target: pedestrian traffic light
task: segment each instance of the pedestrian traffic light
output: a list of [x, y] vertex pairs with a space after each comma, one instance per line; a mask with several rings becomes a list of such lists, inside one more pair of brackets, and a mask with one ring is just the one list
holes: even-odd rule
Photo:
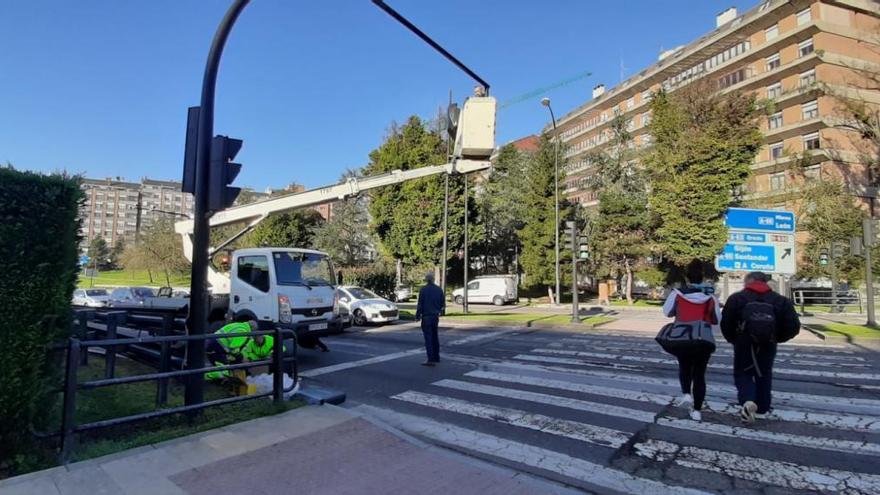
[[589, 259], [589, 240], [587, 236], [578, 236], [578, 259]]
[[574, 221], [565, 221], [564, 240], [564, 249], [574, 251], [576, 247], [575, 242], [577, 235], [576, 225]]
[[829, 257], [828, 250], [824, 249], [820, 251], [819, 256], [819, 264], [823, 266], [828, 265]]
[[861, 236], [854, 236], [850, 238], [850, 254], [854, 256], [863, 256], [863, 240]]
[[212, 141], [209, 177], [208, 200], [208, 210], [213, 211], [222, 210], [232, 205], [242, 189], [230, 186], [240, 172], [242, 165], [232, 162], [242, 146], [242, 140], [221, 136], [215, 136]]

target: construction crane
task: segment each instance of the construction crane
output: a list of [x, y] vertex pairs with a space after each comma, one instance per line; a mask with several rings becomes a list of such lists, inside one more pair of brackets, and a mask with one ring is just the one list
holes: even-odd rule
[[536, 89], [523, 94], [504, 102], [499, 105], [499, 110], [502, 110], [506, 108], [539, 96], [543, 96], [550, 91], [563, 87], [593, 75], [590, 71], [585, 71], [547, 86]]

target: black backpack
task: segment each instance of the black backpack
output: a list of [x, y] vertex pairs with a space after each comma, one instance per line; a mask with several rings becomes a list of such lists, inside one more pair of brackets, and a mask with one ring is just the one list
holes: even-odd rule
[[777, 326], [777, 321], [775, 308], [773, 305], [762, 300], [760, 296], [757, 297], [747, 302], [743, 308], [741, 314], [740, 332], [750, 337], [753, 343], [758, 345], [772, 343], [776, 342]]

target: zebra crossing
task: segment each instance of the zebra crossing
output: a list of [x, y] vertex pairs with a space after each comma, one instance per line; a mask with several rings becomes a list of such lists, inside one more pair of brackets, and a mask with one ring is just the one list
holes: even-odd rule
[[771, 487], [778, 493], [829, 492], [851, 494], [878, 494], [880, 489], [880, 399], [874, 391], [880, 383], [880, 374], [873, 363], [876, 356], [845, 346], [781, 345], [774, 376], [774, 409], [766, 419], [747, 426], [736, 418], [735, 390], [731, 379], [732, 351], [722, 343], [709, 366], [707, 403], [701, 423], [688, 419], [686, 411], [673, 405], [680, 393], [675, 360], [664, 354], [651, 339], [613, 334], [570, 334], [557, 338], [536, 337], [529, 347], [495, 356], [483, 349], [479, 356], [458, 347], [443, 358], [458, 365], [469, 365], [460, 376], [445, 377], [420, 388], [395, 393], [382, 405], [362, 405], [363, 411], [408, 433], [475, 456], [510, 465], [596, 493], [734, 493]]

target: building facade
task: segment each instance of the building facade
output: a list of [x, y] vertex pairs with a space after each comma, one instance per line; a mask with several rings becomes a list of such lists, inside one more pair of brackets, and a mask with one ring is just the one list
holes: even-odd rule
[[83, 240], [82, 248], [86, 249], [90, 242], [96, 237], [103, 237], [110, 247], [120, 240], [133, 243], [141, 231], [161, 217], [177, 218], [182, 215], [191, 217], [193, 213], [193, 199], [191, 194], [181, 192], [181, 182], [163, 181], [144, 178], [139, 182], [128, 182], [118, 178], [83, 179], [81, 186], [85, 194], [85, 199], [80, 211], [82, 221], [81, 232]]
[[[559, 136], [566, 144], [568, 164], [564, 192], [570, 200], [588, 206], [597, 204], [596, 194], [588, 188], [589, 176], [592, 172], [589, 155], [598, 150], [611, 138], [610, 123], [615, 114], [624, 114], [637, 148], [644, 148], [652, 144], [648, 128], [651, 117], [649, 105], [652, 93], [661, 88], [671, 92], [700, 78], [714, 78], [721, 92], [741, 90], [754, 92], [758, 98], [772, 100], [774, 112], [761, 120], [764, 143], [752, 166], [753, 172], [742, 193], [745, 201], [773, 208], [791, 207], [803, 182], [820, 177], [837, 177], [845, 182], [852, 194], [873, 210], [877, 195], [870, 169], [860, 162], [852, 136], [838, 127], [842, 114], [836, 93], [880, 104], [880, 93], [856, 91], [853, 85], [860, 75], [851, 68], [856, 67], [880, 71], [880, 3], [870, 0], [766, 0], [739, 17], [733, 8], [719, 14], [715, 29], [690, 44], [662, 53], [656, 63], [607, 91], [603, 85], [596, 86], [590, 101], [560, 118], [557, 125]], [[802, 173], [793, 173], [794, 164], [804, 165], [808, 165]]]

